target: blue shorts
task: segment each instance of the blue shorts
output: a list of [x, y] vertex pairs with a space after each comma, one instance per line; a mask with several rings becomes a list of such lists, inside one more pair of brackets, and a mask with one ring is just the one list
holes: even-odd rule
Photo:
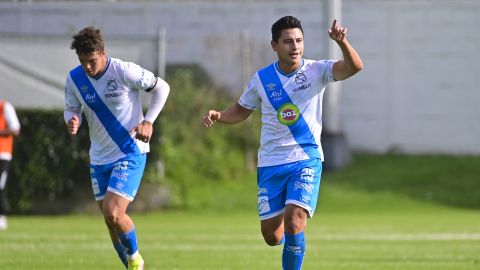
[[286, 164], [264, 167], [259, 167], [257, 171], [258, 193], [258, 212], [261, 220], [268, 219], [283, 214], [286, 204], [295, 204], [307, 210], [309, 218], [313, 216], [316, 207], [319, 191], [322, 168], [322, 161], [319, 159], [309, 159]]
[[128, 156], [112, 163], [101, 165], [96, 165], [90, 164], [90, 170], [93, 193], [97, 201], [103, 200], [107, 190], [125, 198], [131, 201], [133, 201], [141, 182], [146, 162], [146, 154], [142, 154], [143, 155]]

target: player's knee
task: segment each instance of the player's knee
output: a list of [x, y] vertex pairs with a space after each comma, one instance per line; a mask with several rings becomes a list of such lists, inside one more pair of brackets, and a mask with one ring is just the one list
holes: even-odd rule
[[285, 231], [290, 234], [296, 234], [301, 232], [305, 230], [306, 226], [306, 219], [296, 216], [285, 217]]
[[103, 213], [104, 213], [104, 217], [106, 222], [111, 225], [118, 224], [121, 216], [120, 217], [120, 213], [117, 211], [113, 211], [106, 209], [105, 209]]

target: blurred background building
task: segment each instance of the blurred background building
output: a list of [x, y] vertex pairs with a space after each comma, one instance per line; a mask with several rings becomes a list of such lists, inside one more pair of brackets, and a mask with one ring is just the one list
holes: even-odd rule
[[[272, 0], [242, 1], [197, 0], [185, 1], [0, 1], [0, 98], [9, 100], [17, 107], [63, 108], [63, 86], [67, 72], [79, 63], [74, 52], [69, 49], [72, 33], [88, 25], [93, 25], [102, 29], [106, 37], [107, 53], [111, 56], [133, 61], [153, 71], [163, 73], [163, 64], [199, 63], [210, 75], [218, 85], [227, 87], [234, 96], [239, 96], [254, 71], [276, 59], [270, 45], [270, 27], [280, 16], [293, 15], [302, 20], [305, 32], [306, 58], [321, 59], [328, 57], [328, 39], [327, 30], [331, 23], [326, 16], [327, 1], [311, 0], [284, 1]], [[341, 126], [351, 148], [358, 151], [420, 153], [480, 154], [480, 90], [480, 66], [477, 62], [480, 58], [480, 33], [477, 28], [480, 23], [480, 1], [464, 0], [343, 0], [343, 12], [341, 23], [347, 27], [349, 40], [362, 56], [365, 68], [362, 72], [343, 83], [339, 103]]]

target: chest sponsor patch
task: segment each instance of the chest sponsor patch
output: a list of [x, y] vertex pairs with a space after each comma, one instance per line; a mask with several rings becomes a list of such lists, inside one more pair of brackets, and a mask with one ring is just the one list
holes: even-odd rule
[[300, 112], [297, 106], [292, 103], [286, 103], [280, 107], [277, 113], [277, 117], [280, 122], [285, 125], [289, 126], [295, 124], [298, 120], [300, 116]]

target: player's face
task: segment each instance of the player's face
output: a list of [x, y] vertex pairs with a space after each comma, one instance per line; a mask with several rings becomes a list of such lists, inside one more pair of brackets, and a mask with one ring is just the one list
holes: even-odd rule
[[107, 58], [104, 52], [93, 51], [95, 52], [88, 54], [81, 54], [78, 56], [81, 64], [84, 70], [87, 74], [88, 76], [93, 77], [100, 74], [104, 69], [107, 62]]
[[286, 29], [282, 30], [280, 37], [278, 40], [278, 42], [272, 41], [272, 47], [275, 52], [277, 52], [281, 68], [287, 68], [290, 70], [284, 70], [287, 72], [295, 71], [296, 69], [300, 67], [302, 60], [304, 48], [304, 42], [303, 35], [302, 31], [298, 28], [291, 29]]

